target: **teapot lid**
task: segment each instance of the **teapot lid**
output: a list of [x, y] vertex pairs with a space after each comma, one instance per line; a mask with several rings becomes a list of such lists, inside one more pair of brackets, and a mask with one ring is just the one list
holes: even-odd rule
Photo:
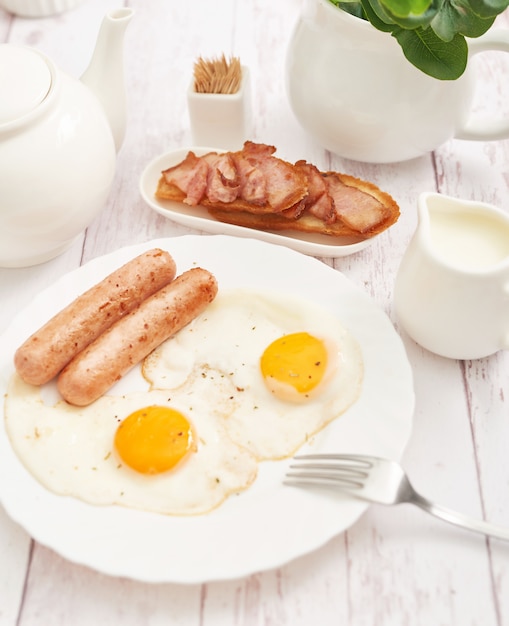
[[0, 124], [9, 123], [31, 112], [44, 100], [50, 90], [52, 81], [50, 68], [42, 55], [29, 48], [8, 44], [0, 45], [0, 85], [2, 85], [2, 96], [0, 100]]

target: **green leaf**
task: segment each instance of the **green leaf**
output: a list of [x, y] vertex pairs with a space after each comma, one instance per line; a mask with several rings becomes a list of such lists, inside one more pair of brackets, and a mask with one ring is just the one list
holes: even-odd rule
[[477, 16], [484, 18], [495, 17], [504, 11], [509, 5], [509, 0], [468, 0], [463, 6], [467, 5]]
[[440, 38], [445, 41], [451, 41], [457, 33], [473, 38], [478, 37], [487, 32], [494, 22], [495, 18], [482, 18], [475, 14], [469, 6], [467, 2], [460, 4], [450, 0], [446, 0], [440, 12], [435, 16], [431, 22], [431, 27]]
[[397, 39], [407, 60], [428, 75], [441, 80], [455, 80], [462, 75], [466, 68], [468, 53], [468, 46], [463, 36], [458, 34], [449, 42], [442, 41], [431, 28], [408, 30], [398, 29], [393, 32], [393, 36]]
[[346, 0], [348, 1], [342, 1], [338, 0], [336, 6], [344, 11], [361, 19], [365, 19], [363, 8], [361, 3], [356, 0], [352, 1]]
[[412, 15], [417, 16], [421, 15], [428, 10], [432, 3], [432, 0], [381, 0], [381, 3], [386, 10], [392, 15], [398, 17], [405, 18]]
[[392, 11], [392, 0], [363, 0], [363, 4], [365, 12], [371, 22], [376, 26], [372, 20], [367, 8], [369, 5], [378, 17], [386, 23], [395, 24], [404, 29], [414, 29], [420, 26], [428, 26], [431, 22], [439, 9], [438, 5], [433, 1], [422, 14], [409, 14], [405, 17], [400, 16]]
[[394, 25], [393, 21], [384, 11], [376, 0], [361, 0], [365, 16], [374, 27], [381, 31], [392, 32]]
[[474, 38], [480, 36], [489, 30], [498, 15], [509, 7], [509, 0], [330, 0], [331, 3], [357, 16], [368, 20], [376, 29], [391, 34], [399, 43], [407, 60], [423, 72], [435, 78], [443, 80], [454, 80], [460, 77], [466, 68], [468, 49], [465, 37]]

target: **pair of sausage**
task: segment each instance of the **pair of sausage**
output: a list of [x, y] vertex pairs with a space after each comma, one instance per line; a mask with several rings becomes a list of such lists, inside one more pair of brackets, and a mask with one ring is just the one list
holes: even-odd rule
[[159, 249], [153, 249], [133, 259], [80, 296], [37, 331], [16, 351], [14, 361], [17, 372], [25, 382], [40, 386], [58, 375], [57, 386], [62, 396], [67, 402], [79, 406], [88, 405], [106, 392], [112, 385], [160, 344], [196, 317], [217, 295], [217, 282], [211, 273], [201, 268], [191, 269], [175, 279], [176, 264], [168, 253]]

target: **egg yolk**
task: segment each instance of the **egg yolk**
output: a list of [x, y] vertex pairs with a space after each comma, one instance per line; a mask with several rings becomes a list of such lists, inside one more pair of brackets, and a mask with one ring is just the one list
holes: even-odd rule
[[192, 427], [186, 417], [178, 411], [164, 406], [151, 406], [135, 411], [124, 419], [117, 429], [114, 440], [115, 447], [122, 461], [135, 470], [144, 474], [157, 474], [170, 470], [185, 457], [194, 446]]
[[280, 337], [272, 343], [265, 349], [260, 362], [262, 374], [267, 385], [274, 394], [283, 399], [291, 400], [304, 398], [322, 382], [327, 366], [328, 353], [323, 341], [305, 332], [299, 332]]

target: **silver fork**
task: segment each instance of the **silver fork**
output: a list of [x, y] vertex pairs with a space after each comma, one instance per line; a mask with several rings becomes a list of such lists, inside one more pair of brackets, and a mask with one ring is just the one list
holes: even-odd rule
[[450, 523], [470, 530], [500, 539], [509, 540], [509, 529], [466, 516], [434, 503], [417, 493], [400, 465], [393, 461], [373, 456], [356, 454], [311, 454], [295, 456], [294, 460], [299, 462], [290, 465], [290, 471], [286, 474], [285, 484], [304, 485], [315, 484], [332, 486], [366, 501], [388, 505], [403, 503], [410, 503], [416, 505], [429, 513]]

